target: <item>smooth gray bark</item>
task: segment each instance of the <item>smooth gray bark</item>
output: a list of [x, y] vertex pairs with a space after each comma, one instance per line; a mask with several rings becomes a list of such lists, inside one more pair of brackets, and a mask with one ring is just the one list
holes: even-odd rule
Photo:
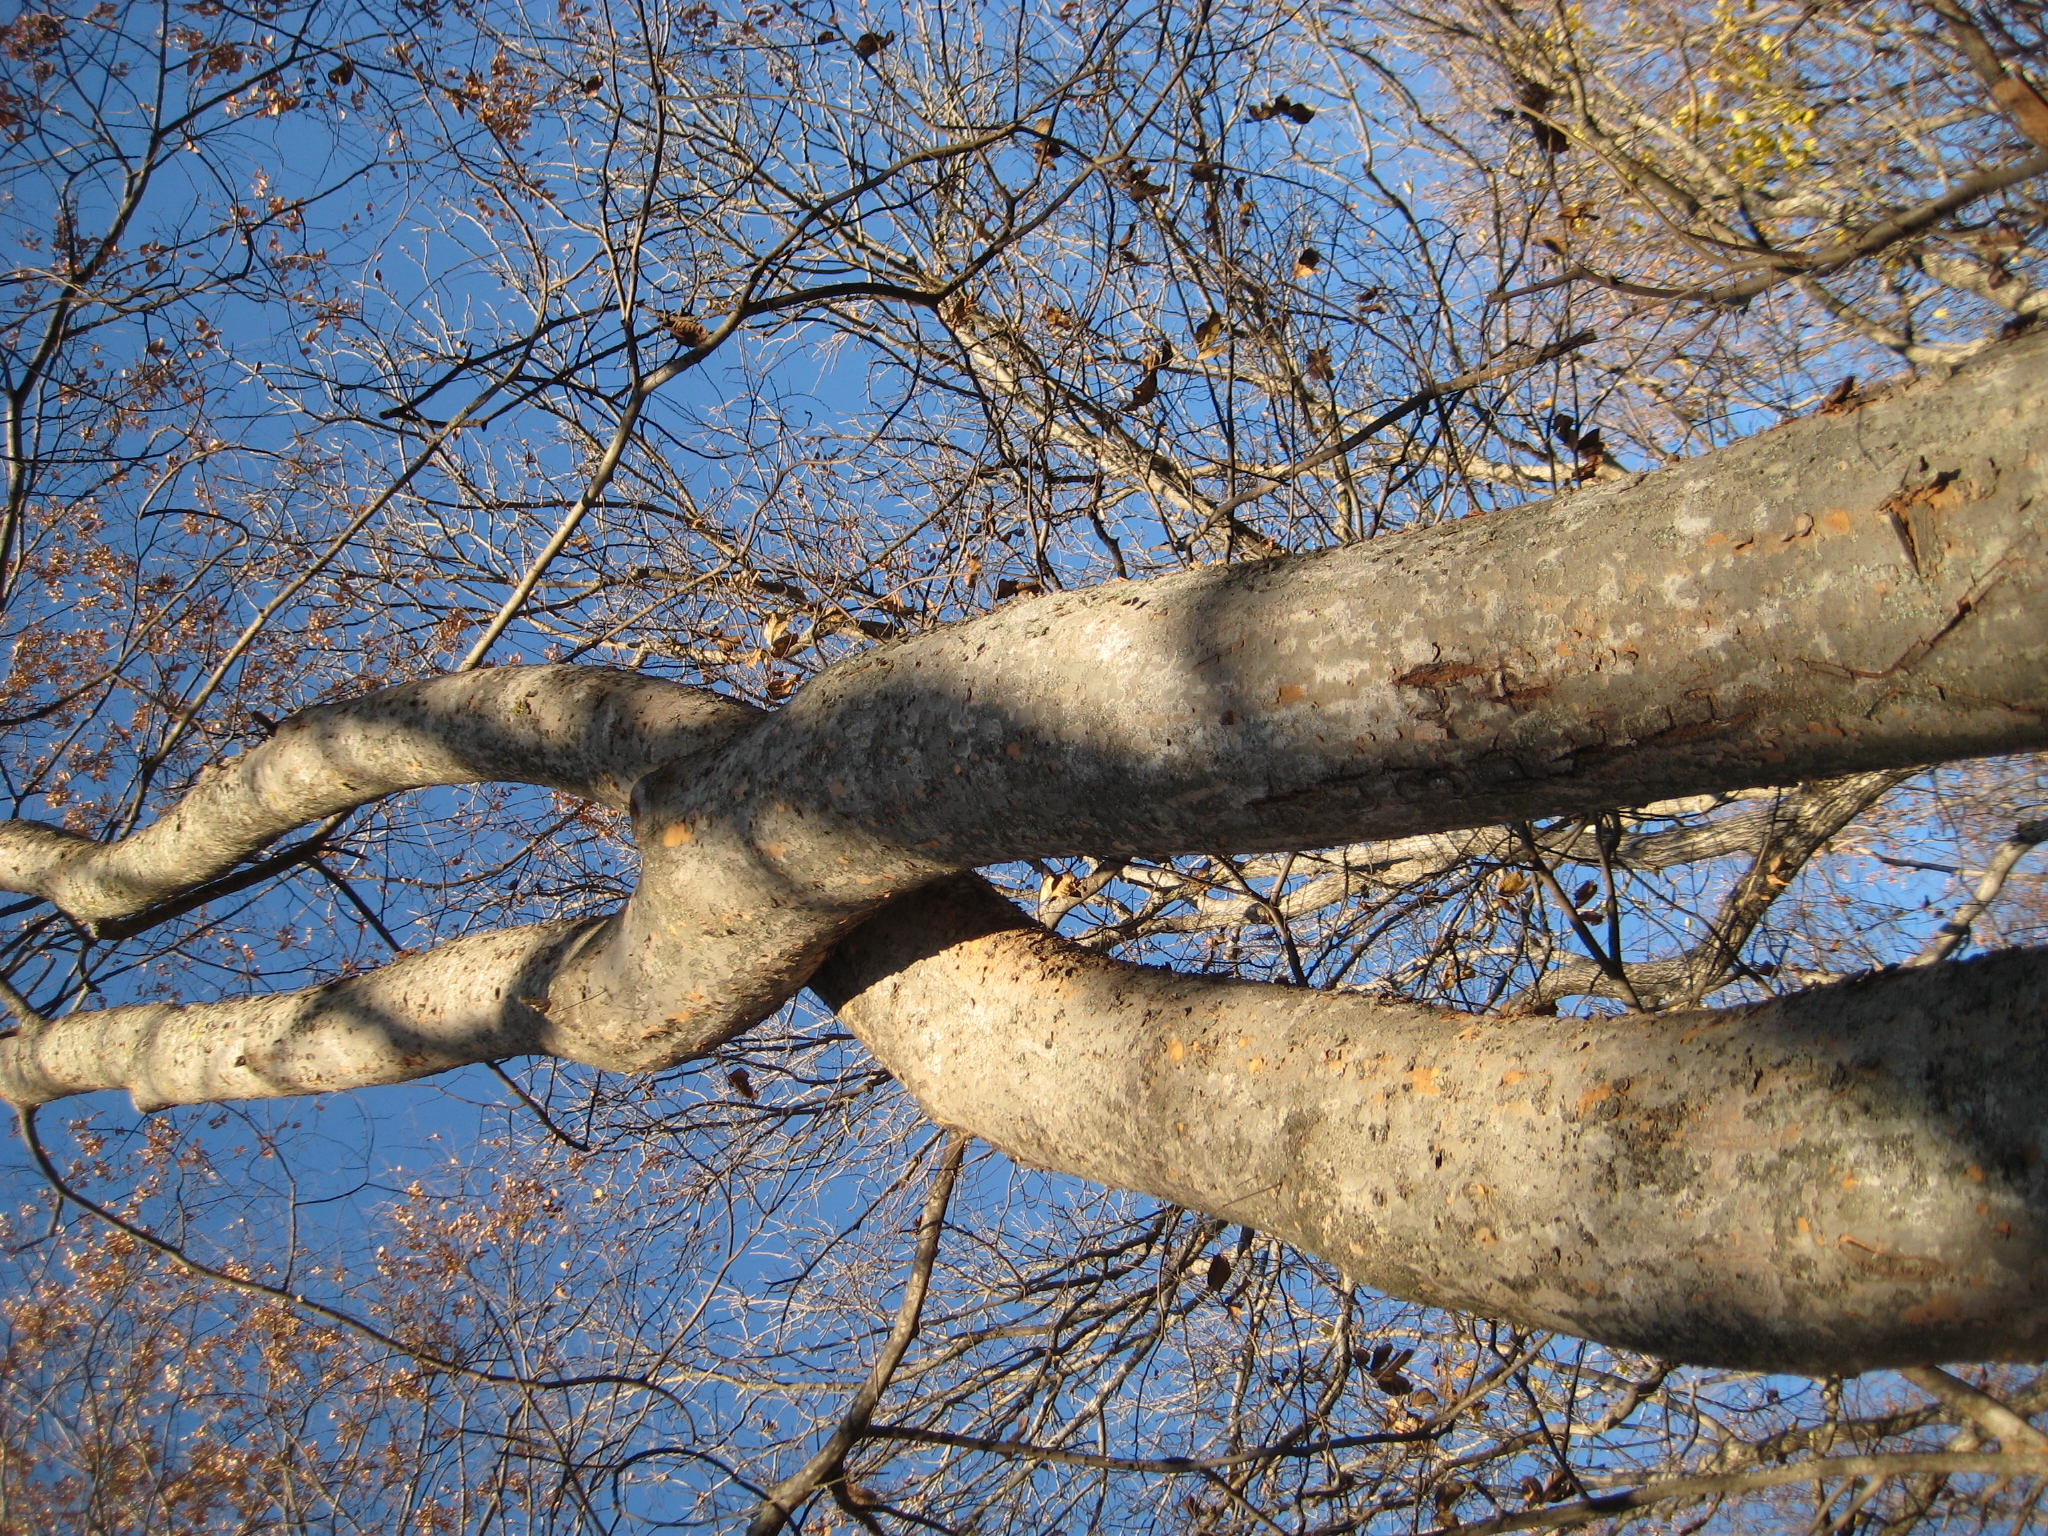
[[823, 673], [709, 766], [651, 774], [634, 795], [644, 878], [616, 937], [557, 990], [617, 1066], [650, 1067], [728, 1037], [774, 1008], [853, 925], [891, 896], [952, 872], [1018, 857], [1300, 848], [1627, 805], [1687, 794], [2048, 746], [2048, 545], [2048, 338], [1987, 355], [1948, 383], [1914, 388], [1846, 416], [1808, 418], [1670, 470], [1505, 513], [1327, 552], [1024, 600], [967, 623], [868, 651]]

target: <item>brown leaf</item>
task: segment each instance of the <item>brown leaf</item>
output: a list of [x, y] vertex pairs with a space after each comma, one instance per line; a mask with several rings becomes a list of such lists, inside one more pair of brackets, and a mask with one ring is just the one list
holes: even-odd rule
[[654, 315], [655, 323], [681, 344], [692, 347], [701, 346], [708, 340], [708, 332], [702, 323], [694, 317], [680, 313], [656, 311]]
[[1310, 348], [1307, 355], [1306, 372], [1311, 379], [1320, 382], [1331, 382], [1334, 377], [1334, 368], [1327, 348], [1319, 346]]
[[1284, 117], [1300, 125], [1305, 125], [1315, 117], [1315, 110], [1304, 104], [1293, 102], [1283, 93], [1276, 96], [1271, 103], [1249, 107], [1247, 116], [1254, 122], [1265, 122], [1277, 117]]
[[333, 85], [345, 87], [354, 79], [356, 70], [352, 62], [345, 58], [327, 72], [327, 79]]
[[1296, 281], [1305, 281], [1314, 276], [1321, 265], [1323, 259], [1321, 253], [1313, 247], [1304, 247], [1298, 255], [1294, 264], [1292, 275]]
[[727, 1074], [727, 1080], [734, 1092], [751, 1103], [757, 1099], [757, 1093], [751, 1081], [750, 1075], [744, 1067], [736, 1067]]
[[1222, 1290], [1228, 1283], [1232, 1270], [1231, 1262], [1223, 1253], [1217, 1253], [1211, 1258], [1206, 1271], [1206, 1282], [1209, 1290], [1213, 1292]]
[[1189, 168], [1189, 178], [1197, 184], [1208, 184], [1220, 182], [1225, 179], [1225, 172], [1222, 167], [1206, 159], [1200, 159]]
[[1127, 160], [1122, 167], [1122, 180], [1126, 191], [1135, 201], [1145, 202], [1163, 195], [1170, 190], [1169, 185], [1151, 182], [1149, 168]]
[[886, 34], [879, 34], [872, 32], [864, 32], [854, 42], [853, 49], [857, 56], [863, 60], [869, 60], [876, 56], [894, 41], [896, 35], [893, 31]]
[[1153, 402], [1158, 396], [1160, 371], [1156, 366], [1147, 370], [1134, 391], [1131, 399], [1126, 408], [1127, 411], [1136, 411]]
[[581, 83], [580, 87], [584, 95], [595, 95], [601, 91], [604, 83], [604, 77], [600, 74], [594, 74], [585, 78]]
[[1597, 880], [1588, 879], [1582, 883], [1574, 893], [1571, 904], [1576, 908], [1582, 908], [1599, 892], [1599, 884]]
[[998, 604], [1017, 596], [1041, 595], [1044, 590], [1042, 583], [1035, 580], [1006, 578], [999, 579], [995, 589], [994, 599]]
[[1225, 334], [1225, 316], [1213, 310], [1194, 332], [1198, 360], [1206, 359], [1226, 350], [1228, 343]]
[[1555, 99], [1555, 92], [1545, 84], [1525, 77], [1515, 77], [1516, 101], [1524, 108], [1532, 112], [1543, 112]]
[[1526, 890], [1529, 884], [1528, 876], [1516, 870], [1504, 870], [1500, 876], [1497, 885], [1498, 893], [1504, 897], [1512, 897]]

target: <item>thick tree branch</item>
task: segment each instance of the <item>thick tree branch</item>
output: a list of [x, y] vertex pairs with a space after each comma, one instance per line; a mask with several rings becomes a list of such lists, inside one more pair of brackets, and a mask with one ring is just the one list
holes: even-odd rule
[[298, 1095], [404, 1082], [452, 1068], [538, 1052], [575, 1058], [577, 1049], [548, 1018], [548, 989], [565, 956], [604, 932], [606, 919], [507, 929], [468, 937], [367, 973], [300, 991], [190, 1005], [148, 1004], [74, 1013], [0, 1041], [0, 1100], [26, 1107], [96, 1090], [125, 1089], [143, 1111], [179, 1104]]
[[[82, 919], [122, 914], [218, 874], [292, 825], [413, 785], [504, 777], [632, 805], [643, 883], [619, 918], [548, 969], [546, 1049], [616, 1070], [653, 1069], [708, 1050], [781, 1006], [837, 942], [891, 897], [954, 872], [1014, 858], [1299, 848], [1653, 802], [1667, 796], [2048, 746], [2048, 468], [2048, 343], [2032, 338], [1984, 358], [1943, 386], [1911, 390], [1847, 416], [1810, 419], [1661, 474], [1490, 517], [1325, 553], [1018, 602], [969, 623], [874, 649], [828, 670], [771, 717], [707, 694], [604, 671], [527, 667], [420, 683], [300, 715], [269, 744], [216, 771], [162, 821], [110, 849], [28, 822], [0, 833], [0, 884], [50, 896]], [[122, 1019], [109, 1063], [20, 1079], [36, 1095], [122, 1083], [134, 1021]], [[486, 1057], [531, 1021], [490, 1018]]]
[[1110, 960], [1050, 936], [974, 882], [953, 882], [886, 910], [840, 946], [815, 986], [937, 1122], [970, 1129], [1026, 1162], [1164, 1199], [1281, 1237], [1337, 1263], [1353, 1281], [1403, 1296], [1685, 1360], [1816, 1374], [1949, 1359], [2035, 1358], [2048, 1344], [2048, 1173], [2030, 1151], [2048, 1131], [2048, 1112], [2034, 1086], [2048, 1068], [2048, 954], [2029, 952], [1880, 976], [1748, 1007], [1641, 1018], [1493, 1020], [1342, 994], [1186, 976]]
[[644, 883], [623, 914], [620, 937], [557, 991], [596, 1041], [610, 1018], [632, 1021], [605, 1064], [644, 1068], [711, 1046], [777, 1007], [845, 933], [888, 897], [952, 872], [1017, 858], [1279, 850], [1614, 808], [1693, 793], [2048, 746], [2048, 459], [2048, 343], [2031, 338], [1981, 359], [1945, 385], [1910, 390], [1846, 416], [1806, 419], [1700, 460], [1548, 504], [1302, 557], [1021, 600], [974, 621], [870, 650], [824, 673], [709, 765], [649, 775], [635, 800]]
[[721, 696], [628, 672], [582, 667], [520, 667], [424, 680], [296, 713], [263, 745], [202, 773], [196, 785], [162, 818], [117, 843], [105, 844], [44, 824], [20, 820], [0, 823], [0, 888], [45, 897], [83, 923], [128, 917], [219, 877], [293, 828], [417, 787], [493, 781], [539, 784], [623, 810], [634, 782], [652, 768], [722, 744], [756, 717], [757, 711]]
[[1566, 1504], [1436, 1528], [1426, 1536], [1503, 1536], [1512, 1532], [1568, 1528], [1667, 1503], [1738, 1494], [1759, 1489], [1815, 1482], [1934, 1473], [1943, 1475], [2038, 1476], [2048, 1472], [2048, 1455], [2027, 1454], [1932, 1452], [1819, 1457], [1784, 1466], [1734, 1473], [1684, 1476], [1646, 1483], [1637, 1489], [1593, 1496]]

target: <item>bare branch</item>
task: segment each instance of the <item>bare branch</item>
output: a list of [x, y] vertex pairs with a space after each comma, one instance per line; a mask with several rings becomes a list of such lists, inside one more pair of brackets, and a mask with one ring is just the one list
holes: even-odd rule
[[2012, 837], [1999, 844], [1978, 882], [1969, 901], [1961, 905], [1908, 964], [1925, 965], [1945, 960], [1968, 940], [1973, 926], [1997, 899], [2013, 870], [2034, 847], [2048, 839], [2048, 820], [2037, 820], [2019, 824]]
[[878, 1403], [915, 1338], [943, 1230], [945, 1213], [970, 1138], [957, 1130], [949, 1136], [918, 1224], [916, 1249], [895, 1320], [876, 1361], [830, 1438], [800, 1469], [777, 1484], [763, 1497], [746, 1536], [774, 1536], [819, 1486], [844, 1480], [844, 1457], [861, 1438]]

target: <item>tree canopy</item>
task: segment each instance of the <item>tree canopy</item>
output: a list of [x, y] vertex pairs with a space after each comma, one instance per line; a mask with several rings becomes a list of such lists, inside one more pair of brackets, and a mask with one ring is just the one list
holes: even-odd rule
[[0, 27], [5, 784], [0, 1093], [19, 1114], [0, 1377], [0, 1530], [849, 1528], [1355, 1531], [1794, 1522], [1832, 1531], [2026, 1525], [2043, 1490], [2048, 1306], [2040, 1019], [2043, 695], [2048, 136], [2039, 5], [1332, 6], [1308, 15], [1168, 5], [890, 10], [208, 4], [41, 9]]

